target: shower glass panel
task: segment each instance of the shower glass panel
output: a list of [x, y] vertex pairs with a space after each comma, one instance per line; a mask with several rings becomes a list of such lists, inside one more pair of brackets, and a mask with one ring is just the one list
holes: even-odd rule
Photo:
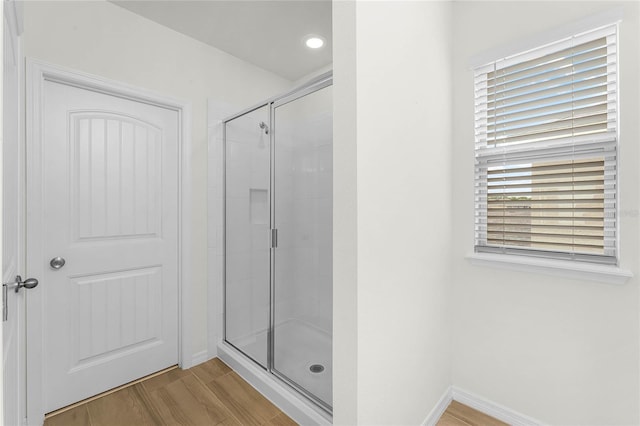
[[270, 136], [268, 132], [269, 106], [266, 105], [225, 123], [225, 295], [225, 340], [262, 366], [268, 369], [268, 333], [270, 321], [270, 155]]
[[274, 270], [273, 287], [275, 305], [273, 315], [273, 371], [330, 412], [332, 403], [332, 170], [332, 87], [328, 86], [300, 97], [286, 98], [273, 104], [273, 120], [274, 126], [273, 145], [274, 194], [273, 198], [274, 226], [278, 231], [278, 239], [273, 261]]

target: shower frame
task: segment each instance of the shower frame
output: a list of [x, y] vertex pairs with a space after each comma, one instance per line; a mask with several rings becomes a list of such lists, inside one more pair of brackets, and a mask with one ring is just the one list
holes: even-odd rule
[[[304, 388], [278, 371], [274, 368], [275, 326], [275, 258], [277, 246], [277, 231], [275, 220], [276, 193], [275, 176], [275, 138], [276, 132], [275, 109], [315, 92], [330, 86], [334, 83], [331, 70], [290, 91], [274, 97], [234, 114], [222, 120], [223, 143], [222, 148], [222, 244], [224, 259], [222, 263], [223, 289], [222, 319], [223, 343], [231, 347], [260, 368], [290, 387], [328, 415], [332, 417], [332, 407]], [[226, 159], [227, 149], [227, 123], [235, 119], [265, 107], [269, 106], [269, 124], [267, 130], [269, 138], [269, 205], [269, 224], [270, 228], [269, 261], [269, 318], [267, 340], [267, 364], [266, 368], [248, 354], [227, 339], [227, 275], [226, 266], [227, 244], [227, 181], [227, 163]], [[260, 123], [260, 128], [264, 129], [264, 123]]]

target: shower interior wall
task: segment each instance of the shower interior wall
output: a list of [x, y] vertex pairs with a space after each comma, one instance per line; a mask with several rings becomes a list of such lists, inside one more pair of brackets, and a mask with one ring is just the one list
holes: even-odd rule
[[276, 191], [277, 207], [276, 225], [282, 229], [279, 234], [276, 275], [276, 325], [287, 320], [301, 321], [330, 335], [332, 331], [332, 136], [332, 103], [330, 91], [324, 90], [315, 93], [313, 106], [303, 99], [276, 109], [275, 119], [276, 147], [275, 167], [277, 171]]

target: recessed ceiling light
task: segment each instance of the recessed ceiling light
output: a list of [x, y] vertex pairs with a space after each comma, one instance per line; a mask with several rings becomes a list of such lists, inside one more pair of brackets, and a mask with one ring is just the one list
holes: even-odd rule
[[305, 45], [309, 48], [313, 49], [317, 49], [322, 48], [325, 42], [323, 38], [319, 36], [315, 35], [310, 35], [306, 37], [305, 38]]

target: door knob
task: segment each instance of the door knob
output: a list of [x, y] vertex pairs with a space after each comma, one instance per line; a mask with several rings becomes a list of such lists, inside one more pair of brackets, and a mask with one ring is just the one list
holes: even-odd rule
[[64, 258], [57, 256], [59, 257], [54, 257], [54, 258], [50, 260], [50, 264], [51, 268], [56, 269], [56, 270], [62, 268], [65, 264], [66, 262]]
[[39, 283], [37, 279], [33, 278], [29, 278], [25, 280], [24, 280], [20, 286], [21, 287], [28, 289], [36, 288]]

